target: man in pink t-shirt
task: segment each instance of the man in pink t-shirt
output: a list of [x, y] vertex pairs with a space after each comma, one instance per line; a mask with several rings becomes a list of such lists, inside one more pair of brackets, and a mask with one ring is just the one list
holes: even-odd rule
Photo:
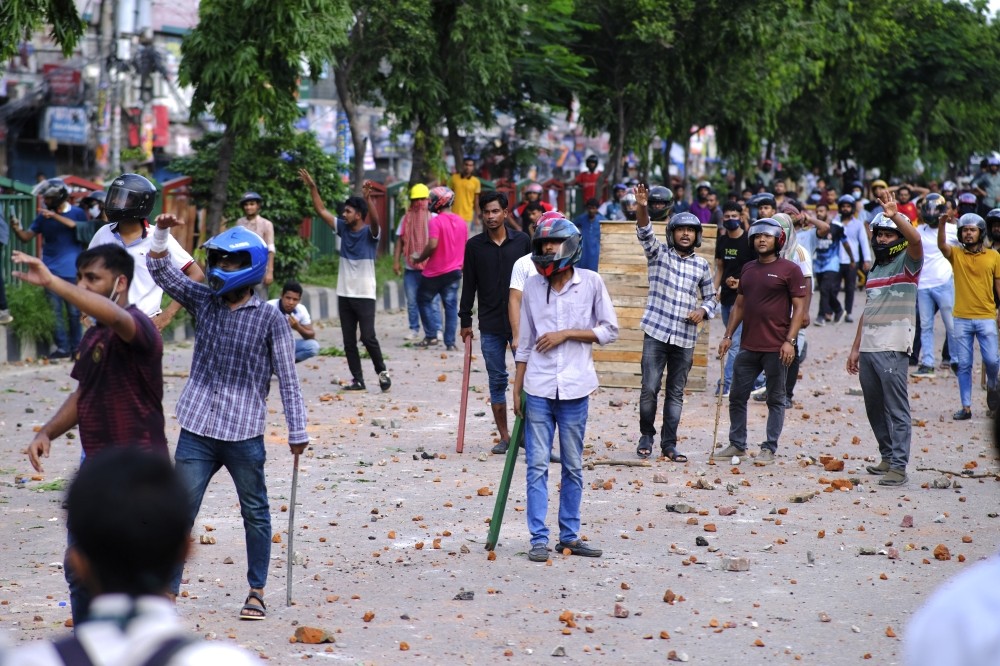
[[442, 186], [431, 189], [429, 199], [429, 210], [436, 215], [428, 222], [428, 242], [421, 252], [414, 252], [410, 258], [414, 265], [426, 259], [417, 296], [423, 326], [427, 337], [416, 346], [427, 348], [437, 344], [436, 334], [441, 328], [440, 313], [433, 305], [435, 296], [440, 296], [444, 309], [444, 341], [448, 351], [457, 351], [456, 340], [457, 324], [458, 292], [461, 280], [465, 247], [468, 237], [468, 228], [464, 219], [451, 211], [455, 195], [451, 189]]

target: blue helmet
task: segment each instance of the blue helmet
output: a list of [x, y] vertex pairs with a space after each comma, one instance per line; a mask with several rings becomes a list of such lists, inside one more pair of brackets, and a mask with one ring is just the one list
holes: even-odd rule
[[[539, 274], [546, 277], [569, 269], [579, 261], [582, 255], [582, 238], [579, 229], [570, 221], [563, 217], [539, 220], [532, 239], [532, 260]], [[542, 246], [546, 240], [559, 240], [563, 242], [556, 254], [542, 254]]]
[[[255, 285], [261, 282], [265, 275], [268, 258], [268, 249], [262, 238], [245, 227], [237, 226], [221, 233], [207, 241], [203, 246], [207, 253], [207, 285], [218, 296], [245, 286]], [[217, 266], [218, 262], [227, 255], [237, 255], [241, 262], [240, 267], [234, 270], [223, 270]]]

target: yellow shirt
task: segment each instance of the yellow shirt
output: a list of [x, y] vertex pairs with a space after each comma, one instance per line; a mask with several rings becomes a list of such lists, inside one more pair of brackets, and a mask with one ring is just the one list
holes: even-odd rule
[[450, 175], [449, 182], [449, 186], [455, 193], [454, 203], [452, 209], [454, 213], [458, 215], [467, 222], [473, 221], [475, 209], [475, 198], [481, 191], [481, 182], [477, 177], [473, 176], [466, 178], [461, 177], [458, 173]]
[[949, 260], [954, 270], [955, 290], [955, 302], [953, 316], [965, 319], [993, 319], [996, 315], [996, 304], [994, 298], [994, 280], [1000, 277], [1000, 252], [990, 249], [975, 254], [966, 252], [960, 246], [952, 249]]

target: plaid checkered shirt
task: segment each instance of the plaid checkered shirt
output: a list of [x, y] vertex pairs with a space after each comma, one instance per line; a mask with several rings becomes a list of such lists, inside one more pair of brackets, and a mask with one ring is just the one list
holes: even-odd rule
[[225, 441], [241, 441], [262, 435], [265, 430], [271, 376], [276, 373], [287, 423], [289, 444], [308, 443], [305, 409], [294, 361], [294, 341], [287, 321], [278, 310], [252, 294], [248, 301], [234, 310], [205, 285], [188, 279], [168, 258], [153, 258], [147, 255], [147, 266], [156, 283], [195, 317], [197, 326], [191, 371], [177, 404], [177, 418], [182, 427], [195, 434]]
[[[711, 271], [708, 261], [694, 253], [684, 257], [655, 238], [652, 223], [637, 229], [637, 236], [647, 256], [649, 288], [646, 308], [639, 326], [645, 333], [659, 341], [685, 348], [695, 347], [698, 326], [687, 319], [689, 313], [698, 307], [704, 308], [707, 318], [714, 317], [718, 304], [715, 295]], [[698, 304], [698, 293], [702, 300]]]

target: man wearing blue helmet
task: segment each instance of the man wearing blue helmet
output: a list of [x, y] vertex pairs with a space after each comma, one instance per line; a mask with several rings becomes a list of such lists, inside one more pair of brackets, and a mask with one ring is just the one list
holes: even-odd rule
[[[288, 442], [293, 455], [303, 452], [307, 444], [305, 408], [295, 368], [294, 343], [286, 317], [255, 295], [253, 288], [263, 280], [268, 262], [268, 247], [260, 236], [242, 226], [230, 229], [207, 241], [207, 284], [191, 281], [168, 259], [169, 228], [184, 224], [170, 213], [158, 216], [147, 263], [155, 281], [194, 316], [198, 323], [191, 372], [176, 406], [177, 419], [182, 428], [175, 454], [176, 468], [189, 493], [191, 524], [196, 519], [207, 484], [220, 468], [225, 467], [233, 478], [244, 519], [250, 592], [240, 612], [240, 619], [259, 620], [267, 616], [262, 593], [266, 584], [271, 546], [271, 523], [264, 470], [265, 457], [264, 436], [271, 376], [276, 374], [288, 429]], [[171, 592], [178, 594], [182, 570], [177, 570]]]

